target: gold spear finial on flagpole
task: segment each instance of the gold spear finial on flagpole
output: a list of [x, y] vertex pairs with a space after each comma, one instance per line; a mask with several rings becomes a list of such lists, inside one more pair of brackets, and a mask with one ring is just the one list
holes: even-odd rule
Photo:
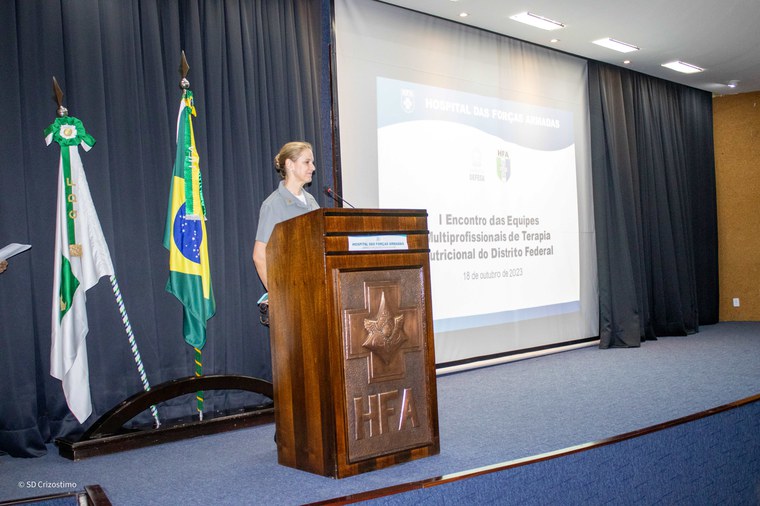
[[62, 102], [63, 98], [63, 93], [61, 89], [56, 80], [55, 76], [52, 77], [53, 82], [54, 100], [57, 102], [58, 106], [56, 113], [58, 117], [66, 117], [68, 114], [68, 108], [64, 107]]
[[179, 70], [181, 78], [179, 85], [180, 89], [186, 90], [190, 88], [190, 84], [186, 77], [189, 70], [189, 66], [187, 62], [184, 50], [182, 50], [181, 57], [181, 62]]

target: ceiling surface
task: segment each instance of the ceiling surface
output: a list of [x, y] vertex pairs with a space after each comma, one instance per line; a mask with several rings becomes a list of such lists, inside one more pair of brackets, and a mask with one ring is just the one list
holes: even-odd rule
[[[389, 3], [579, 56], [616, 65], [721, 95], [760, 91], [760, 0], [633, 0], [628, 2], [610, 0], [381, 0]], [[509, 16], [526, 11], [560, 22], [566, 26], [560, 30], [547, 31], [511, 20]], [[593, 40], [608, 37], [638, 46], [641, 50], [624, 54], [593, 44]], [[660, 66], [675, 59], [704, 68], [704, 73], [684, 74]], [[726, 85], [732, 80], [739, 81], [734, 89]], [[460, 17], [460, 12], [468, 12], [468, 17]], [[558, 42], [549, 42], [556, 37]]]

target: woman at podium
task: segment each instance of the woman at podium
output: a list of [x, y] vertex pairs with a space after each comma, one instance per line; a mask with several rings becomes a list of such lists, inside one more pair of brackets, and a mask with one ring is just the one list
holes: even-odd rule
[[274, 159], [275, 169], [282, 179], [278, 187], [262, 204], [260, 211], [257, 232], [252, 257], [258, 274], [264, 286], [267, 291], [266, 245], [276, 224], [319, 208], [318, 204], [314, 197], [305, 190], [304, 186], [312, 181], [312, 177], [315, 170], [314, 157], [312, 147], [308, 142], [296, 141], [286, 143], [280, 150]]

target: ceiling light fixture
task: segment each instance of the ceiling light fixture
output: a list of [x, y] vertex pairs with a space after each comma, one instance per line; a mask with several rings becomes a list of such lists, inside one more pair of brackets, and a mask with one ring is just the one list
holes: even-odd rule
[[701, 72], [706, 70], [702, 68], [695, 65], [680, 61], [673, 61], [666, 63], [662, 64], [663, 67], [666, 67], [676, 71], [689, 74]]
[[468, 17], [469, 14], [466, 12], [460, 12], [459, 17], [465, 18], [463, 17]]
[[546, 30], [554, 30], [564, 28], [565, 24], [528, 12], [524, 12], [510, 16], [510, 19], [530, 25], [539, 28]]
[[593, 43], [610, 49], [624, 53], [640, 50], [638, 46], [624, 42], [611, 38], [604, 38], [602, 39], [594, 40]]
[[736, 88], [739, 82], [738, 80], [730, 80], [727, 84], [728, 87], [731, 88]]

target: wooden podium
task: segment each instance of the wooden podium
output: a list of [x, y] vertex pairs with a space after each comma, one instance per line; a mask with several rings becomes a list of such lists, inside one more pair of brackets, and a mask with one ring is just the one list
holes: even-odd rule
[[277, 450], [279, 464], [334, 478], [341, 478], [432, 455], [440, 452], [430, 285], [427, 212], [423, 210], [374, 210], [333, 208], [317, 210], [276, 225], [267, 247], [268, 280]]

